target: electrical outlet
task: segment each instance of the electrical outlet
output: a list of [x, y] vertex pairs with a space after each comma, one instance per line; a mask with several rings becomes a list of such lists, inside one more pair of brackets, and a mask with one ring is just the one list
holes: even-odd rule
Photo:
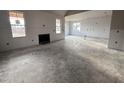
[[117, 33], [119, 33], [119, 30], [117, 30]]
[[45, 25], [44, 23], [43, 27], [47, 26]]
[[115, 41], [115, 45], [116, 44], [119, 42]]
[[6, 45], [9, 46], [10, 45], [7, 41]]

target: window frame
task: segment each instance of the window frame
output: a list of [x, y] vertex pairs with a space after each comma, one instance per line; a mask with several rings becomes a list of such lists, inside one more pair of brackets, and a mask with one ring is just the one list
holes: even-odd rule
[[[21, 11], [9, 11], [9, 22], [10, 22], [10, 26], [11, 26], [11, 33], [12, 33], [12, 36], [13, 38], [22, 38], [22, 37], [26, 37], [26, 26], [25, 26], [25, 17], [24, 17], [24, 12]], [[13, 17], [14, 18], [15, 17], [15, 21], [17, 21], [22, 18], [22, 23], [23, 23], [23, 25], [15, 23], [15, 24], [13, 24], [11, 23], [11, 17]], [[14, 26], [15, 26], [15, 29], [17, 29], [20, 30], [23, 29], [24, 31], [23, 31], [23, 35], [17, 35], [18, 36], [14, 35], [16, 32], [14, 32], [13, 28], [14, 29]], [[10, 13], [12, 13], [12, 12], [15, 13], [16, 15], [11, 16], [11, 14]], [[19, 15], [23, 15], [19, 17]], [[19, 13], [20, 13], [20, 14]], [[22, 26], [22, 27], [21, 26]], [[19, 28], [19, 29], [18, 28]]]
[[[61, 34], [61, 19], [57, 18], [56, 19], [56, 34]], [[57, 19], [59, 22], [59, 26], [57, 26]], [[57, 30], [58, 27], [59, 30]], [[59, 31], [59, 32], [58, 33], [58, 31]]]
[[[73, 22], [72, 25], [72, 30], [76, 32], [81, 32], [81, 22]], [[75, 24], [77, 25], [75, 26], [79, 25], [79, 29], [78, 31], [77, 27], [75, 29], [77, 30], [74, 30], [74, 24]]]

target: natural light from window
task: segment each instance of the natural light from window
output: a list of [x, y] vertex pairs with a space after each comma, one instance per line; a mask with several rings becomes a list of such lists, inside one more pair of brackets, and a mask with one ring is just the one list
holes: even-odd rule
[[60, 34], [61, 32], [61, 24], [60, 19], [56, 19], [56, 34]]
[[9, 11], [9, 17], [11, 26], [12, 34], [13, 38], [18, 37], [25, 37], [26, 36], [25, 29], [25, 25], [23, 12], [13, 11]]
[[74, 24], [73, 22], [73, 31], [80, 32], [80, 23], [79, 22], [75, 22]]

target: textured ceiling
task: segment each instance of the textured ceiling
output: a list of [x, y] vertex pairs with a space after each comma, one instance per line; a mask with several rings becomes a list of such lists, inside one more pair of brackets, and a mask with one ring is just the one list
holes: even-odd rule
[[48, 12], [56, 14], [62, 16], [66, 16], [76, 14], [82, 12], [89, 11], [87, 10], [47, 10]]
[[98, 17], [103, 16], [112, 15], [112, 11], [110, 10], [94, 10], [92, 11], [82, 12], [77, 14], [69, 15], [71, 16], [66, 16], [65, 19], [67, 21], [79, 21], [84, 19]]
[[52, 10], [52, 12], [58, 15], [65, 16], [67, 12], [67, 10]]
[[67, 16], [79, 13], [88, 11], [90, 10], [68, 10], [65, 15], [66, 16]]

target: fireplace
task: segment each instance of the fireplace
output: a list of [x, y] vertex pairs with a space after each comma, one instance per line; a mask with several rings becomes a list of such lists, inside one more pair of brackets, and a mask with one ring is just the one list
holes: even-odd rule
[[40, 34], [39, 37], [39, 44], [43, 44], [50, 43], [50, 35], [48, 34]]

